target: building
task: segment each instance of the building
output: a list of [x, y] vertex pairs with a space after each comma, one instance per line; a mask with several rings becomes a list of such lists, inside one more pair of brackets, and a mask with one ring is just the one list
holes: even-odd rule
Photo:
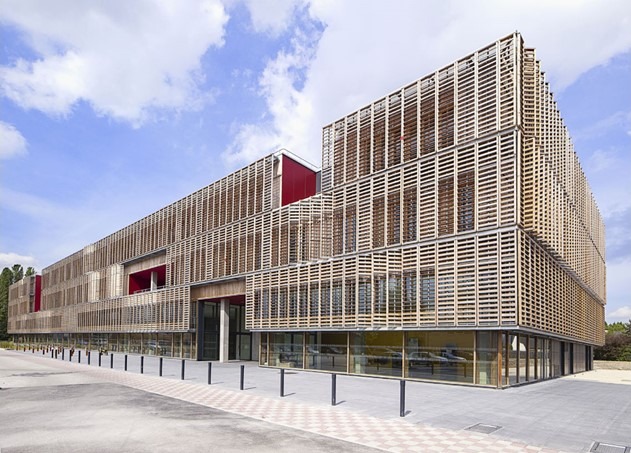
[[604, 224], [533, 49], [525, 47], [517, 32], [397, 90], [323, 128], [321, 172], [284, 150], [267, 156], [42, 270], [40, 303], [26, 304], [35, 280], [22, 280], [10, 289], [9, 331], [19, 342], [49, 342], [106, 347], [111, 350], [208, 360], [253, 359], [263, 365], [504, 387], [591, 369], [592, 347], [604, 343], [605, 265]]

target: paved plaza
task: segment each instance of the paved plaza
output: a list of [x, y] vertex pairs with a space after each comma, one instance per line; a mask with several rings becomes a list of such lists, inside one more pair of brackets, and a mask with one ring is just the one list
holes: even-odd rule
[[[83, 451], [86, 445], [93, 445], [92, 451], [175, 451], [184, 446], [189, 451], [208, 451], [209, 445], [215, 445], [214, 451], [367, 451], [371, 449], [396, 452], [450, 451], [475, 452], [589, 452], [625, 452], [612, 446], [631, 446], [631, 371], [599, 370], [505, 390], [407, 381], [404, 418], [400, 417], [400, 385], [398, 380], [337, 375], [336, 406], [331, 405], [331, 374], [287, 369], [284, 374], [284, 397], [280, 396], [280, 370], [261, 368], [252, 362], [212, 363], [211, 386], [208, 382], [208, 362], [186, 361], [182, 380], [182, 361], [174, 359], [163, 359], [163, 376], [159, 377], [159, 358], [145, 356], [141, 370], [140, 355], [127, 355], [127, 372], [123, 354], [103, 355], [98, 366], [98, 353], [93, 352], [88, 366], [84, 350], [79, 364], [78, 350], [70, 363], [67, 350], [63, 360], [50, 358], [50, 353], [0, 351], [0, 409], [4, 415], [0, 428], [0, 452], [53, 451]], [[103, 422], [79, 428], [90, 415], [89, 407]], [[125, 421], [126, 411], [133, 411], [134, 431]], [[244, 365], [244, 390], [240, 391], [240, 369]], [[113, 400], [125, 405], [112, 408]], [[143, 447], [142, 440], [155, 443]], [[72, 414], [81, 407], [81, 416]]]

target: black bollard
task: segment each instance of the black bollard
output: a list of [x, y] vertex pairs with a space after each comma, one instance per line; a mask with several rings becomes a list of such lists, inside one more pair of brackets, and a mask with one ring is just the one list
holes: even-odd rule
[[127, 371], [128, 359], [128, 357], [126, 353], [124, 356], [124, 370]]
[[91, 363], [91, 351], [87, 350], [89, 351], [86, 351], [88, 361], [88, 365], [92, 364]]
[[284, 373], [285, 369], [281, 367], [280, 372], [280, 397], [284, 397]]
[[162, 376], [163, 372], [163, 359], [161, 356], [159, 359], [159, 376]]
[[102, 352], [99, 352], [98, 359], [98, 366], [101, 367], [102, 359]]
[[244, 371], [245, 367], [246, 366], [242, 365], [240, 367], [240, 390], [244, 390]]
[[61, 360], [64, 361], [65, 359], [64, 354], [65, 356], [65, 350], [63, 347], [61, 352], [62, 352]]
[[211, 385], [212, 366], [212, 362], [208, 362], [208, 385]]
[[140, 357], [140, 374], [144, 374], [145, 372], [145, 357], [146, 356], [142, 355]]
[[81, 363], [81, 350], [79, 350], [78, 353], [78, 363]]
[[58, 350], [55, 350], [55, 359], [59, 358], [58, 357]]
[[181, 364], [181, 380], [184, 380], [185, 378], [185, 359], [182, 359]]
[[112, 352], [110, 355], [110, 368], [113, 369], [114, 361], [114, 355]]
[[51, 349], [50, 353], [51, 351], [51, 358], [54, 358], [54, 350]]
[[336, 374], [334, 373], [330, 376], [332, 377], [331, 384], [331, 405], [334, 406], [336, 405]]
[[404, 417], [405, 415], [405, 380], [400, 380], [400, 417]]

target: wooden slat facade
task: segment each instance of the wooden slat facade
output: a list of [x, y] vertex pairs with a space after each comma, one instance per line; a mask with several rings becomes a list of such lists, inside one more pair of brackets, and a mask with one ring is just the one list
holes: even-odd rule
[[[277, 155], [270, 155], [97, 242], [43, 270], [42, 312], [29, 314], [10, 309], [10, 333], [89, 332], [193, 331], [191, 286], [244, 278], [248, 328], [257, 331], [385, 329], [526, 329], [590, 344], [604, 343], [605, 264], [604, 224], [533, 49], [524, 48], [520, 34], [513, 34], [413, 82], [323, 128], [321, 193], [281, 207], [282, 169]], [[126, 295], [129, 269], [151, 268], [158, 256], [166, 266], [165, 288], [147, 293]], [[22, 303], [12, 295], [11, 308]]]

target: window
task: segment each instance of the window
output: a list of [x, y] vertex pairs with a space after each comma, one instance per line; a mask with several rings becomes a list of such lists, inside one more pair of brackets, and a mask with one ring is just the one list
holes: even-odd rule
[[474, 207], [475, 199], [474, 176], [474, 170], [469, 170], [458, 174], [458, 232], [468, 231], [474, 229]]
[[435, 273], [434, 269], [420, 269], [420, 293], [421, 299], [420, 299], [422, 311], [433, 311], [435, 308], [435, 299], [436, 295], [435, 284]]
[[441, 178], [438, 183], [438, 235], [444, 235], [453, 234], [454, 220], [454, 202], [453, 198], [454, 194], [454, 180], [453, 176], [448, 176], [450, 177]]

